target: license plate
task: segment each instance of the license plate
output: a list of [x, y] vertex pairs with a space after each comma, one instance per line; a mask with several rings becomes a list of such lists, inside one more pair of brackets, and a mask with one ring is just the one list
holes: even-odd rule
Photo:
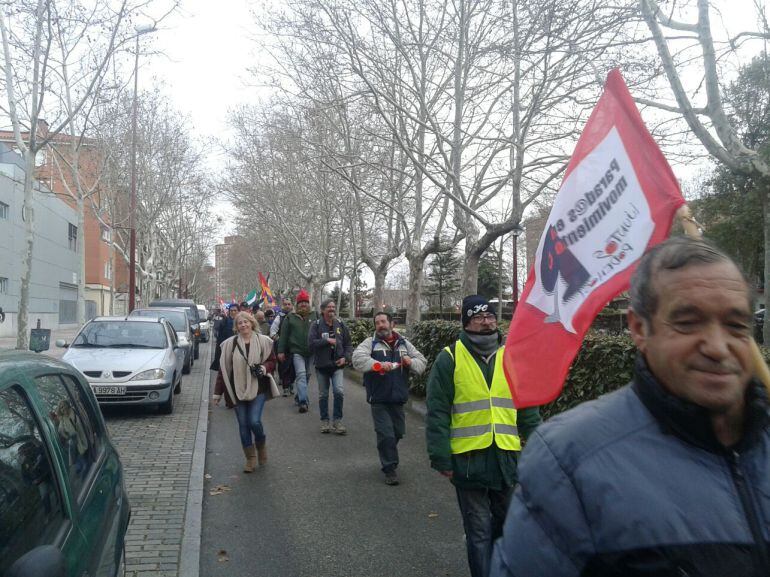
[[102, 386], [96, 385], [92, 387], [95, 394], [100, 395], [124, 395], [126, 391], [126, 386]]

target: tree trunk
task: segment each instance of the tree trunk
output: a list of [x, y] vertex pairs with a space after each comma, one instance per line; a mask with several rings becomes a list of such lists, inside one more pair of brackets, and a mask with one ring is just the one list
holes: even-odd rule
[[[762, 197], [763, 201], [764, 241], [764, 292], [765, 318], [763, 326], [763, 342], [766, 346], [770, 346], [770, 319], [767, 315], [768, 307], [770, 304], [770, 187], [766, 186]], [[759, 179], [759, 182], [764, 182], [764, 179]]]
[[498, 301], [497, 314], [498, 322], [502, 321], [503, 297], [503, 289], [504, 285], [503, 276], [503, 236], [500, 239], [500, 246], [498, 254]]
[[34, 211], [33, 207], [34, 197], [33, 185], [34, 181], [35, 151], [28, 149], [24, 152], [25, 169], [24, 197], [22, 213], [25, 221], [25, 255], [22, 263], [20, 296], [17, 319], [17, 339], [16, 348], [20, 350], [27, 350], [29, 346], [28, 335], [28, 323], [30, 290], [34, 241]]
[[[463, 267], [462, 290], [463, 297], [477, 293], [478, 287], [478, 268], [481, 255], [476, 244], [475, 239], [470, 240], [466, 236], [465, 262]], [[475, 237], [478, 233], [476, 226], [471, 226], [469, 232], [472, 232]]]
[[375, 282], [373, 294], [373, 308], [375, 312], [381, 311], [384, 303], [384, 297], [385, 285], [387, 270], [378, 268], [378, 269], [373, 270], [375, 278]]
[[321, 281], [313, 280], [311, 282], [311, 305], [312, 309], [317, 311], [320, 309], [320, 305], [322, 298], [322, 290], [325, 283]]
[[349, 298], [349, 318], [353, 320], [356, 316], [356, 305], [355, 307], [357, 297], [356, 292], [357, 266], [354, 265], [351, 275], [350, 279]]
[[425, 257], [421, 254], [407, 256], [409, 264], [409, 295], [406, 319], [406, 324], [411, 326], [420, 321], [421, 317], [420, 305], [422, 290], [423, 273]]
[[79, 182], [75, 181], [78, 189], [77, 206], [78, 219], [77, 244], [78, 266], [78, 279], [77, 320], [78, 324], [82, 326], [85, 322], [85, 304], [86, 274], [85, 235], [85, 218], [84, 214], [85, 210], [84, 201], [82, 193], [79, 189]]

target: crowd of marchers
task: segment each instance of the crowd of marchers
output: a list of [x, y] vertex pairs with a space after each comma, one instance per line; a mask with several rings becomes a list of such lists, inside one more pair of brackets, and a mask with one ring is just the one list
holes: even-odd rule
[[[494, 306], [478, 294], [463, 298], [460, 338], [437, 355], [427, 380], [426, 450], [431, 466], [454, 484], [463, 523], [471, 577], [554, 576], [770, 576], [770, 417], [767, 391], [754, 374], [750, 286], [735, 263], [720, 250], [703, 241], [675, 237], [653, 248], [642, 258], [631, 280], [629, 330], [638, 350], [634, 376], [625, 387], [541, 423], [538, 408], [516, 408], [503, 368], [505, 339], [498, 329]], [[398, 445], [406, 433], [404, 407], [409, 397], [409, 373], [422, 374], [427, 359], [396, 327], [387, 311], [374, 315], [375, 333], [353, 348], [347, 326], [337, 317], [334, 300], [323, 301], [319, 314], [311, 314], [308, 293], [301, 291], [294, 302], [284, 299], [279, 313], [230, 309], [217, 330], [215, 401], [234, 407], [246, 460], [244, 472], [268, 463], [262, 413], [267, 400], [293, 394], [299, 413], [308, 413], [308, 378], [311, 366], [316, 369], [321, 434], [343, 434], [344, 368], [351, 366], [361, 372], [372, 417], [381, 467], [387, 485], [398, 485]], [[334, 401], [329, 415], [330, 390]]]

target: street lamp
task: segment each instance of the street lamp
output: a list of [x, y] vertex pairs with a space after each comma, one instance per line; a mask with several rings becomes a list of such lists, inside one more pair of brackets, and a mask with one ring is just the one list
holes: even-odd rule
[[130, 239], [129, 272], [129, 312], [133, 311], [135, 307], [136, 278], [136, 228], [135, 224], [136, 208], [136, 143], [137, 121], [138, 75], [139, 51], [139, 37], [144, 34], [151, 33], [156, 30], [155, 25], [135, 27], [136, 36], [134, 79], [134, 93], [132, 109], [132, 133], [131, 156], [131, 187], [129, 217]]
[[513, 258], [513, 271], [512, 294], [513, 313], [515, 313], [518, 303], [518, 262], [517, 239], [524, 230], [518, 223], [512, 230]]

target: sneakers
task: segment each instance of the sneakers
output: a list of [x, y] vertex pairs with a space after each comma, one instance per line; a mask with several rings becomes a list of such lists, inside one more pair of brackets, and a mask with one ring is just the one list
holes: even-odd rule
[[347, 431], [346, 427], [343, 425], [341, 420], [339, 421], [334, 421], [333, 423], [333, 427], [332, 427], [334, 432], [339, 435], [344, 435], [348, 432]]
[[330, 433], [332, 429], [328, 420], [326, 420], [321, 422], [321, 426], [320, 431], [322, 434], [326, 434]]
[[307, 413], [308, 411], [308, 405], [305, 403], [303, 403], [299, 405], [299, 413]]
[[385, 472], [385, 482], [387, 485], [394, 486], [399, 484], [399, 480], [397, 474], [395, 470], [391, 471]]
[[282, 396], [284, 397], [288, 397], [289, 395], [289, 388], [287, 387], [283, 387], [283, 391]]

